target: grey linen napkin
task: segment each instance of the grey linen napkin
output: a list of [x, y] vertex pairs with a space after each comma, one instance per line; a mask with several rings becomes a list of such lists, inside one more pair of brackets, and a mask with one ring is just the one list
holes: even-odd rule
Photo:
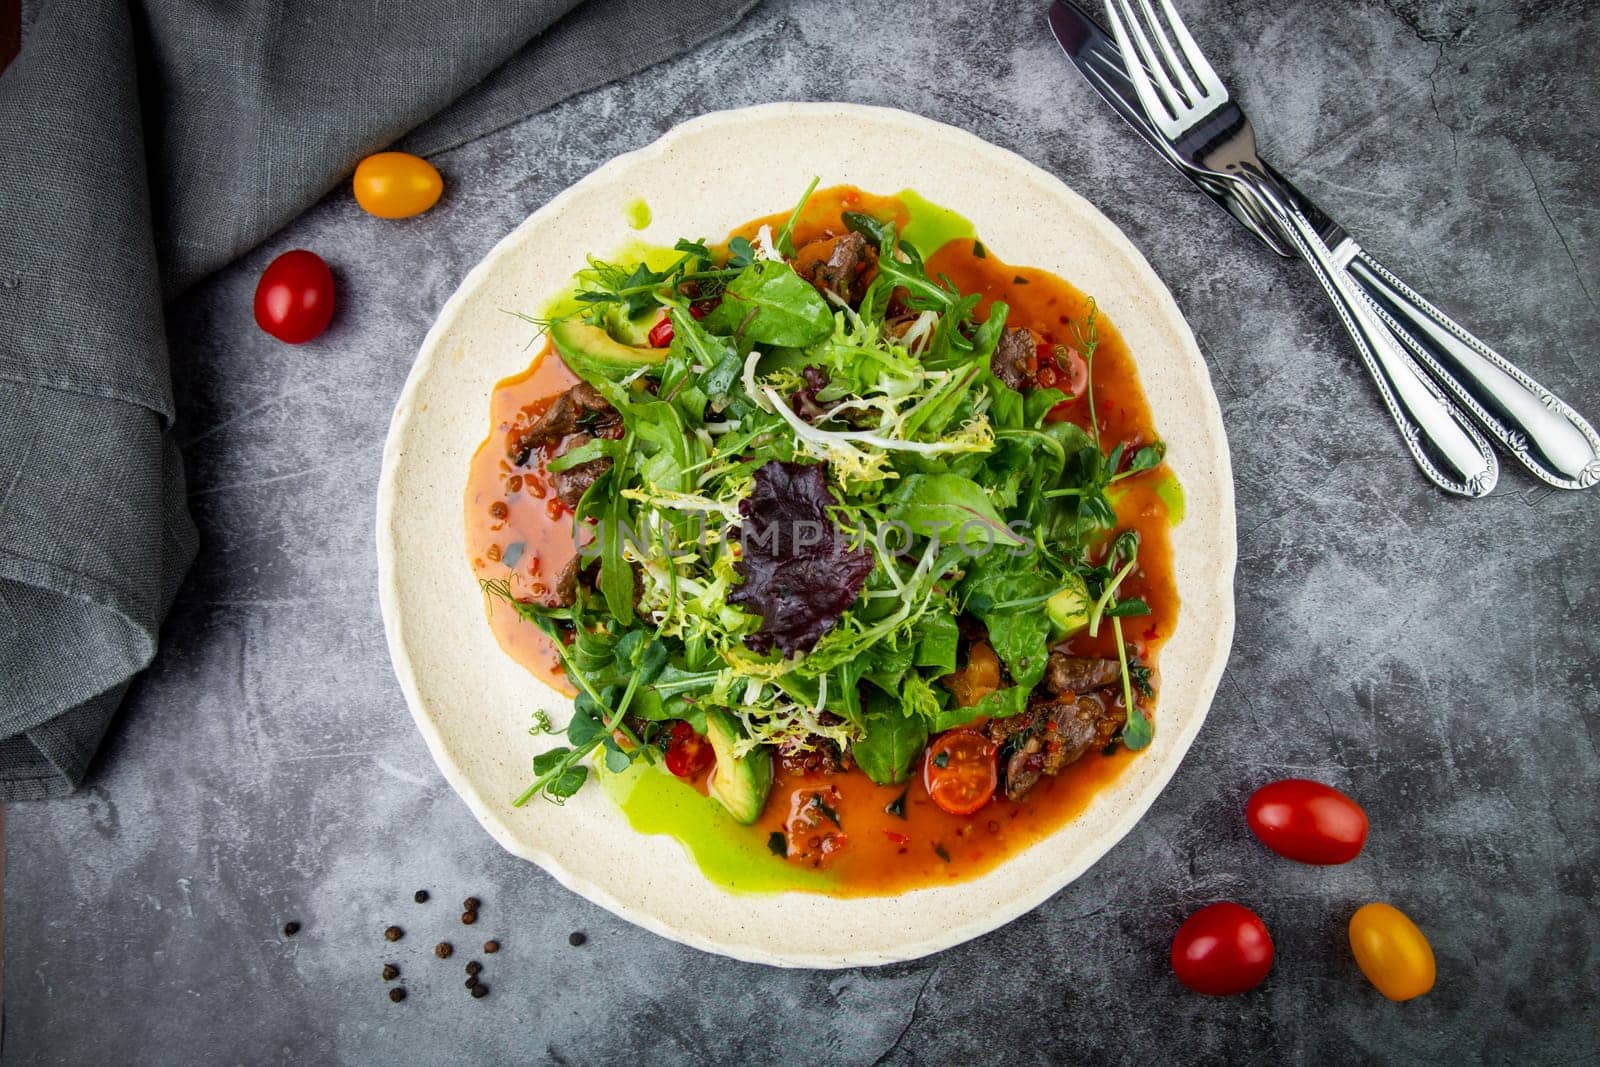
[[419, 154], [437, 153], [689, 48], [733, 24], [756, 0], [682, 0], [669, 6], [637, 0], [395, 0], [362, 4], [299, 0], [218, 5], [204, 0], [46, 0], [33, 11], [20, 54], [0, 79], [0, 801], [68, 794], [79, 785], [131, 680], [155, 655], [159, 626], [197, 549], [186, 507], [182, 463], [170, 433], [175, 411], [164, 329], [163, 303], [271, 234], [348, 176], [356, 159], [397, 142]]

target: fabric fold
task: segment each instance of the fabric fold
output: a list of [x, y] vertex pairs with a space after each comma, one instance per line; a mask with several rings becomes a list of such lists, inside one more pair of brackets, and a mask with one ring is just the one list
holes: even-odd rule
[[198, 548], [172, 428], [176, 412], [166, 344], [164, 302], [267, 238], [347, 177], [359, 157], [400, 141], [425, 154], [447, 149], [675, 54], [734, 24], [754, 0], [685, 0], [665, 20], [658, 5], [635, 0], [406, 0], [374, 5], [330, 5], [311, 0], [219, 5], [201, 0], [44, 0], [29, 20], [21, 52], [0, 83], [0, 341], [0, 801], [61, 795], [78, 787], [131, 680], [155, 656], [159, 627]]

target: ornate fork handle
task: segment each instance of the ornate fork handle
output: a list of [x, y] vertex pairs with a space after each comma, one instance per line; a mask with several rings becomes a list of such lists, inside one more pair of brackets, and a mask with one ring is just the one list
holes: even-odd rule
[[1584, 489], [1600, 483], [1600, 438], [1590, 424], [1567, 404], [1426, 300], [1362, 250], [1353, 257], [1345, 270], [1360, 284], [1372, 309], [1438, 381], [1522, 464], [1544, 481], [1561, 489]]
[[1424, 474], [1439, 487], [1454, 494], [1475, 498], [1489, 494], [1498, 479], [1498, 465], [1490, 445], [1431, 381], [1424, 376], [1346, 268], [1360, 253], [1359, 246], [1347, 238], [1331, 251], [1301, 211], [1280, 194], [1271, 179], [1242, 169], [1237, 181], [1242, 194], [1255, 198], [1272, 216], [1319, 279], [1354, 342], [1406, 444]]

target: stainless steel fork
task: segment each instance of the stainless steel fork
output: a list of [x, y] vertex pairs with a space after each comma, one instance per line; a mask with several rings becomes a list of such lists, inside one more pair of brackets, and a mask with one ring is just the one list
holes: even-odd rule
[[1106, 0], [1109, 22], [1141, 104], [1166, 143], [1162, 147], [1177, 162], [1232, 187], [1241, 198], [1258, 205], [1311, 268], [1339, 314], [1411, 454], [1424, 474], [1441, 489], [1463, 496], [1480, 497], [1491, 491], [1498, 479], [1498, 463], [1491, 447], [1466, 416], [1422, 371], [1345, 268], [1361, 252], [1354, 240], [1342, 240], [1337, 250], [1330, 249], [1291, 198], [1284, 195], [1257, 154], [1252, 126], [1206, 59], [1169, 0], [1159, 0], [1171, 30], [1170, 35], [1149, 0]]

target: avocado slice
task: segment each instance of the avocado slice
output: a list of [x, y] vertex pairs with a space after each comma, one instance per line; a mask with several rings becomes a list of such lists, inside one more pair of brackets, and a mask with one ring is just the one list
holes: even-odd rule
[[1045, 612], [1051, 623], [1052, 640], [1060, 640], [1081, 631], [1088, 625], [1090, 612], [1092, 607], [1087, 588], [1082, 578], [1075, 574], [1068, 574], [1065, 585], [1045, 602]]
[[615, 380], [646, 366], [664, 362], [667, 349], [628, 345], [615, 339], [604, 329], [576, 318], [557, 320], [549, 326], [550, 337], [562, 360], [576, 373], [587, 380], [598, 378]]
[[745, 735], [735, 716], [723, 709], [711, 708], [706, 711], [706, 736], [711, 743], [716, 757], [716, 764], [708, 783], [709, 793], [741, 824], [752, 824], [758, 819], [765, 805], [773, 780], [773, 766], [771, 752], [765, 747], [753, 749], [742, 757], [735, 757], [732, 750], [735, 743]]

